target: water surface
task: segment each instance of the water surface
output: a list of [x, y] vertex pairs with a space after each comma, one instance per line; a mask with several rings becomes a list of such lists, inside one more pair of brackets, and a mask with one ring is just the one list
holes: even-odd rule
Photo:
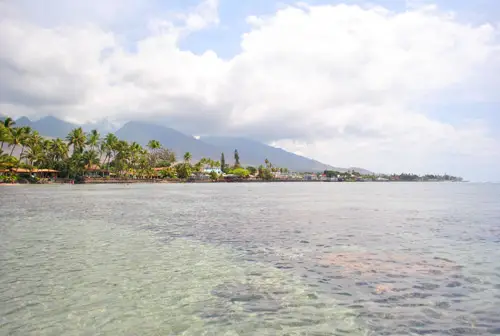
[[0, 335], [396, 335], [500, 335], [500, 185], [489, 184], [405, 183], [379, 184], [295, 183], [289, 184], [205, 184], [90, 186], [26, 186], [0, 189]]

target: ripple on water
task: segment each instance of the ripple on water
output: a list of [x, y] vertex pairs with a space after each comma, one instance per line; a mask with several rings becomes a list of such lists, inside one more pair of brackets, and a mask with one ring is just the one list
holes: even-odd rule
[[500, 191], [484, 190], [472, 185], [414, 184], [253, 184], [242, 192], [241, 185], [91, 186], [11, 188], [0, 204], [0, 334], [27, 335], [127, 334], [156, 335], [355, 335], [367, 332], [371, 335], [451, 335], [498, 334], [498, 314], [500, 277], [498, 239], [491, 239], [499, 214]]

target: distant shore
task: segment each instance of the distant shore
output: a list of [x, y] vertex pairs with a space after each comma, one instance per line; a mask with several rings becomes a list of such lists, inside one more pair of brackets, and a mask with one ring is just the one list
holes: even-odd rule
[[[337, 181], [315, 180], [286, 180], [282, 179], [262, 180], [254, 180], [238, 179], [227, 181], [229, 180], [220, 180], [216, 181], [208, 180], [186, 180], [164, 179], [165, 180], [157, 179], [88, 179], [77, 181], [70, 179], [56, 179], [58, 180], [41, 183], [0, 183], [0, 186], [10, 186], [31, 185], [29, 184], [37, 185], [60, 184], [184, 184], [182, 183], [191, 184], [199, 183], [203, 184], [214, 183], [371, 183], [402, 183], [406, 182], [413, 183], [458, 183], [455, 181]], [[461, 183], [465, 183], [468, 181], [461, 181]]]

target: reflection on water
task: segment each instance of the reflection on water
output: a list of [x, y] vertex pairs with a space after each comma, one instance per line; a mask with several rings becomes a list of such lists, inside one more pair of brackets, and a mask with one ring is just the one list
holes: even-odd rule
[[500, 220], [500, 188], [493, 186], [426, 184], [251, 184], [230, 185], [90, 186], [33, 186], [2, 189], [0, 208], [0, 335], [117, 335], [435, 335], [500, 334], [500, 269], [497, 231]]

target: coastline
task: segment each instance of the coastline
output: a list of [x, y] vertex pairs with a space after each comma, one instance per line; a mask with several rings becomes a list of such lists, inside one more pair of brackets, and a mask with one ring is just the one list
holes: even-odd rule
[[0, 186], [10, 186], [33, 185], [43, 185], [66, 184], [124, 184], [207, 184], [216, 183], [214, 184], [227, 183], [406, 183], [467, 183], [467, 181], [456, 182], [448, 181], [335, 181], [313, 180], [249, 180], [233, 180], [229, 181], [225, 180], [214, 181], [208, 180], [193, 180], [189, 181], [185, 180], [174, 180], [128, 179], [105, 180], [99, 179], [87, 180], [76, 182], [64, 179], [64, 180], [53, 181], [44, 183], [0, 183]]

